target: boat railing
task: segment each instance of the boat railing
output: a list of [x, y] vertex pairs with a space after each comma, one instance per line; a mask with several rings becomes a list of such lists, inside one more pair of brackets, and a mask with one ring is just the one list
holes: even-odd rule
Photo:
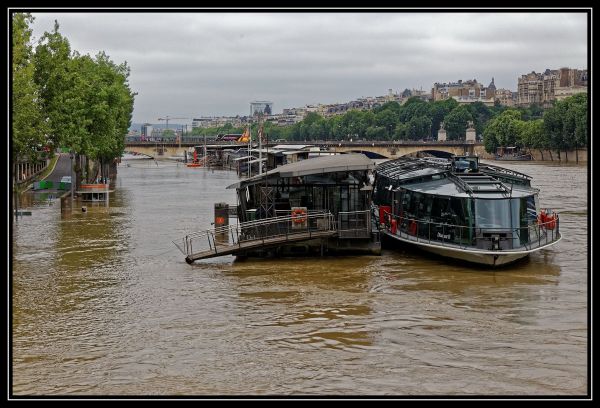
[[336, 232], [336, 223], [333, 214], [325, 212], [307, 214], [296, 214], [262, 219], [219, 227], [209, 230], [201, 231], [189, 234], [182, 238], [173, 242], [184, 255], [189, 256], [207, 251], [211, 251], [217, 254], [221, 252], [230, 252], [233, 247], [241, 248], [246, 243], [261, 241], [265, 245], [270, 243], [279, 242], [284, 243], [289, 238], [296, 237], [300, 234], [304, 234], [307, 238], [311, 238], [313, 234], [323, 232]]
[[381, 227], [391, 234], [412, 241], [462, 249], [499, 251], [504, 250], [531, 250], [551, 244], [560, 239], [560, 221], [557, 214], [555, 219], [544, 222], [537, 222], [526, 227], [516, 228], [486, 228], [442, 223], [429, 220], [394, 215], [388, 212], [384, 212], [385, 222]]

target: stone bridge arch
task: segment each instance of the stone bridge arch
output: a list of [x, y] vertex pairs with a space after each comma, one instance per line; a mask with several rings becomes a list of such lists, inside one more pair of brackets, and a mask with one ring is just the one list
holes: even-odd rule
[[386, 159], [390, 157], [385, 156], [380, 153], [371, 151], [367, 149], [366, 150], [362, 149], [358, 149], [354, 150], [350, 150], [343, 153], [361, 153], [365, 155], [369, 158], [372, 159]]
[[448, 157], [451, 155], [476, 154], [485, 158], [486, 153], [482, 144], [448, 142], [444, 143], [420, 143], [377, 143], [366, 143], [363, 145], [341, 144], [329, 146], [329, 150], [333, 152], [344, 153], [363, 153], [371, 158], [386, 158], [393, 159], [409, 155], [414, 155], [420, 152], [426, 152], [438, 157]]

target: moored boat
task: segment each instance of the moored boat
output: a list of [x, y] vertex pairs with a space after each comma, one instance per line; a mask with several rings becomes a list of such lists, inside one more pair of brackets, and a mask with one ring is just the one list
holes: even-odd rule
[[522, 152], [519, 148], [515, 147], [498, 147], [494, 159], [502, 161], [529, 161], [533, 159], [532, 155], [530, 153]]
[[378, 211], [382, 236], [389, 238], [394, 242], [416, 246], [428, 252], [473, 263], [495, 266], [510, 263], [527, 256], [531, 253], [554, 244], [561, 239], [558, 215], [549, 210], [541, 210], [539, 202], [538, 189], [531, 187], [531, 176], [497, 166], [480, 164], [478, 157], [460, 156], [443, 163], [438, 160], [403, 158], [383, 163], [377, 167], [374, 198], [374, 204]]

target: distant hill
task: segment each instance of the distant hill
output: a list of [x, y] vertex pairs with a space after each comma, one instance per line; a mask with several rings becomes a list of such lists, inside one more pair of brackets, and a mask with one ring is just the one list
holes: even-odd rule
[[[129, 131], [136, 130], [136, 131], [141, 132], [141, 128], [144, 123], [132, 123], [132, 124], [129, 129]], [[169, 122], [169, 129], [175, 129], [185, 127], [185, 124], [181, 124], [173, 123]], [[153, 128], [158, 129], [166, 129], [166, 124], [164, 123], [160, 123], [158, 124], [152, 123]], [[188, 124], [188, 130], [191, 130], [191, 125]]]

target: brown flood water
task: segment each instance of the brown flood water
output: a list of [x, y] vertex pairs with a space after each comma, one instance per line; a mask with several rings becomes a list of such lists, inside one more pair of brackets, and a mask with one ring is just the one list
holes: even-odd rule
[[121, 166], [109, 208], [94, 206], [87, 213], [77, 212], [61, 216], [60, 202], [26, 193], [20, 201], [33, 212], [12, 225], [12, 390], [15, 395], [491, 395], [586, 395], [588, 387], [588, 227], [587, 168], [583, 166], [530, 163], [504, 163], [500, 165], [531, 175], [540, 192], [540, 203], [561, 213], [562, 242], [535, 253], [523, 262], [498, 271], [473, 268], [405, 250], [384, 250], [381, 256], [247, 260], [238, 262], [231, 256], [187, 264], [171, 241], [195, 230], [210, 228], [214, 202], [235, 203], [235, 191], [224, 188], [238, 179], [234, 172], [187, 168], [170, 163], [131, 161], [131, 167]]

